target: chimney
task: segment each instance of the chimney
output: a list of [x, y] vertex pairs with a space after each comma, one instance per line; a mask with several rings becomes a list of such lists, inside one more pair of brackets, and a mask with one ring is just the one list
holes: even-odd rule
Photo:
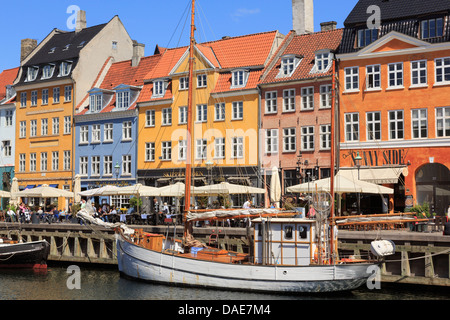
[[86, 16], [86, 11], [80, 10], [77, 12], [76, 27], [75, 31], [79, 32], [84, 29], [85, 29], [87, 25]]
[[145, 53], [145, 45], [137, 42], [136, 40], [133, 40], [133, 50], [132, 63], [132, 67], [134, 67], [138, 66], [142, 57], [144, 57]]
[[293, 30], [299, 35], [310, 33], [314, 33], [314, 15], [313, 0], [292, 0], [293, 20]]
[[25, 39], [21, 40], [21, 63], [37, 46], [37, 40], [33, 39]]
[[335, 21], [328, 21], [330, 22], [326, 22], [320, 23], [321, 29], [321, 31], [327, 31], [336, 30], [337, 22]]

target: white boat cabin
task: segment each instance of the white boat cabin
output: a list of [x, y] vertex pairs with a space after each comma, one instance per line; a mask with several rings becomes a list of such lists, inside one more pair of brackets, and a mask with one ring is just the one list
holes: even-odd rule
[[[319, 247], [316, 225], [316, 220], [312, 219], [298, 218], [258, 218], [251, 221], [255, 224], [254, 233], [254, 255], [256, 264], [270, 265], [274, 264], [279, 265], [306, 266], [313, 264], [317, 264]], [[323, 252], [323, 259], [326, 251], [326, 241], [322, 241], [319, 251]], [[321, 232], [322, 239], [325, 239], [325, 233]], [[326, 226], [324, 226], [322, 231], [326, 231]]]

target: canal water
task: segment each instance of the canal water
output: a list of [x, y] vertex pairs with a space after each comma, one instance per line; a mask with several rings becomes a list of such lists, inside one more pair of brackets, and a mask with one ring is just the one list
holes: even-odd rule
[[0, 270], [0, 300], [93, 300], [97, 301], [106, 300], [143, 300], [166, 301], [242, 301], [246, 300], [259, 301], [323, 300], [340, 300], [344, 301], [355, 300], [383, 300], [388, 301], [397, 300], [450, 300], [450, 289], [432, 287], [396, 285], [381, 283], [381, 289], [374, 289], [370, 290], [365, 286], [357, 290], [350, 292], [321, 295], [286, 295], [237, 292], [191, 288], [183, 288], [139, 282], [121, 277], [116, 267], [101, 268], [81, 265], [75, 271], [68, 265], [49, 265], [47, 272], [37, 272], [30, 270]]

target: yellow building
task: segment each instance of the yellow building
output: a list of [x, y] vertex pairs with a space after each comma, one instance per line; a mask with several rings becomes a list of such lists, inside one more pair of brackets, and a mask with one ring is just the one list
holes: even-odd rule
[[[72, 190], [74, 175], [74, 154], [73, 117], [75, 108], [90, 88], [108, 58], [112, 57], [117, 60], [130, 59], [132, 55], [132, 41], [118, 17], [114, 17], [109, 23], [86, 28], [85, 13], [81, 11], [79, 20], [75, 31], [67, 32], [54, 29], [38, 46], [36, 41], [26, 40], [22, 42], [22, 57], [21, 66], [14, 87], [17, 93], [16, 106], [15, 176], [18, 180], [19, 190], [36, 187], [44, 184], [61, 189]], [[59, 198], [58, 205], [60, 209], [67, 208], [68, 201]], [[32, 199], [27, 201], [31, 205], [44, 204]], [[57, 199], [51, 199], [53, 204]]]
[[[283, 38], [277, 31], [232, 38], [225, 38], [218, 41], [195, 45], [194, 59], [193, 100], [193, 137], [192, 141], [194, 186], [224, 181], [247, 184], [257, 186], [261, 183], [258, 162], [259, 94], [257, 86], [263, 69]], [[138, 180], [144, 184], [158, 187], [179, 181], [184, 182], [186, 159], [187, 131], [188, 73], [189, 47], [169, 49], [162, 53], [158, 65], [148, 73], [142, 93], [139, 99]]]

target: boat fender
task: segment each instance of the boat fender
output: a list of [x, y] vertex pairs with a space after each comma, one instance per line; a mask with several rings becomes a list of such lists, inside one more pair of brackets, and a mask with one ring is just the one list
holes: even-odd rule
[[393, 241], [389, 240], [377, 240], [371, 242], [371, 252], [378, 257], [382, 257], [390, 255], [393, 255], [395, 252], [395, 244]]

